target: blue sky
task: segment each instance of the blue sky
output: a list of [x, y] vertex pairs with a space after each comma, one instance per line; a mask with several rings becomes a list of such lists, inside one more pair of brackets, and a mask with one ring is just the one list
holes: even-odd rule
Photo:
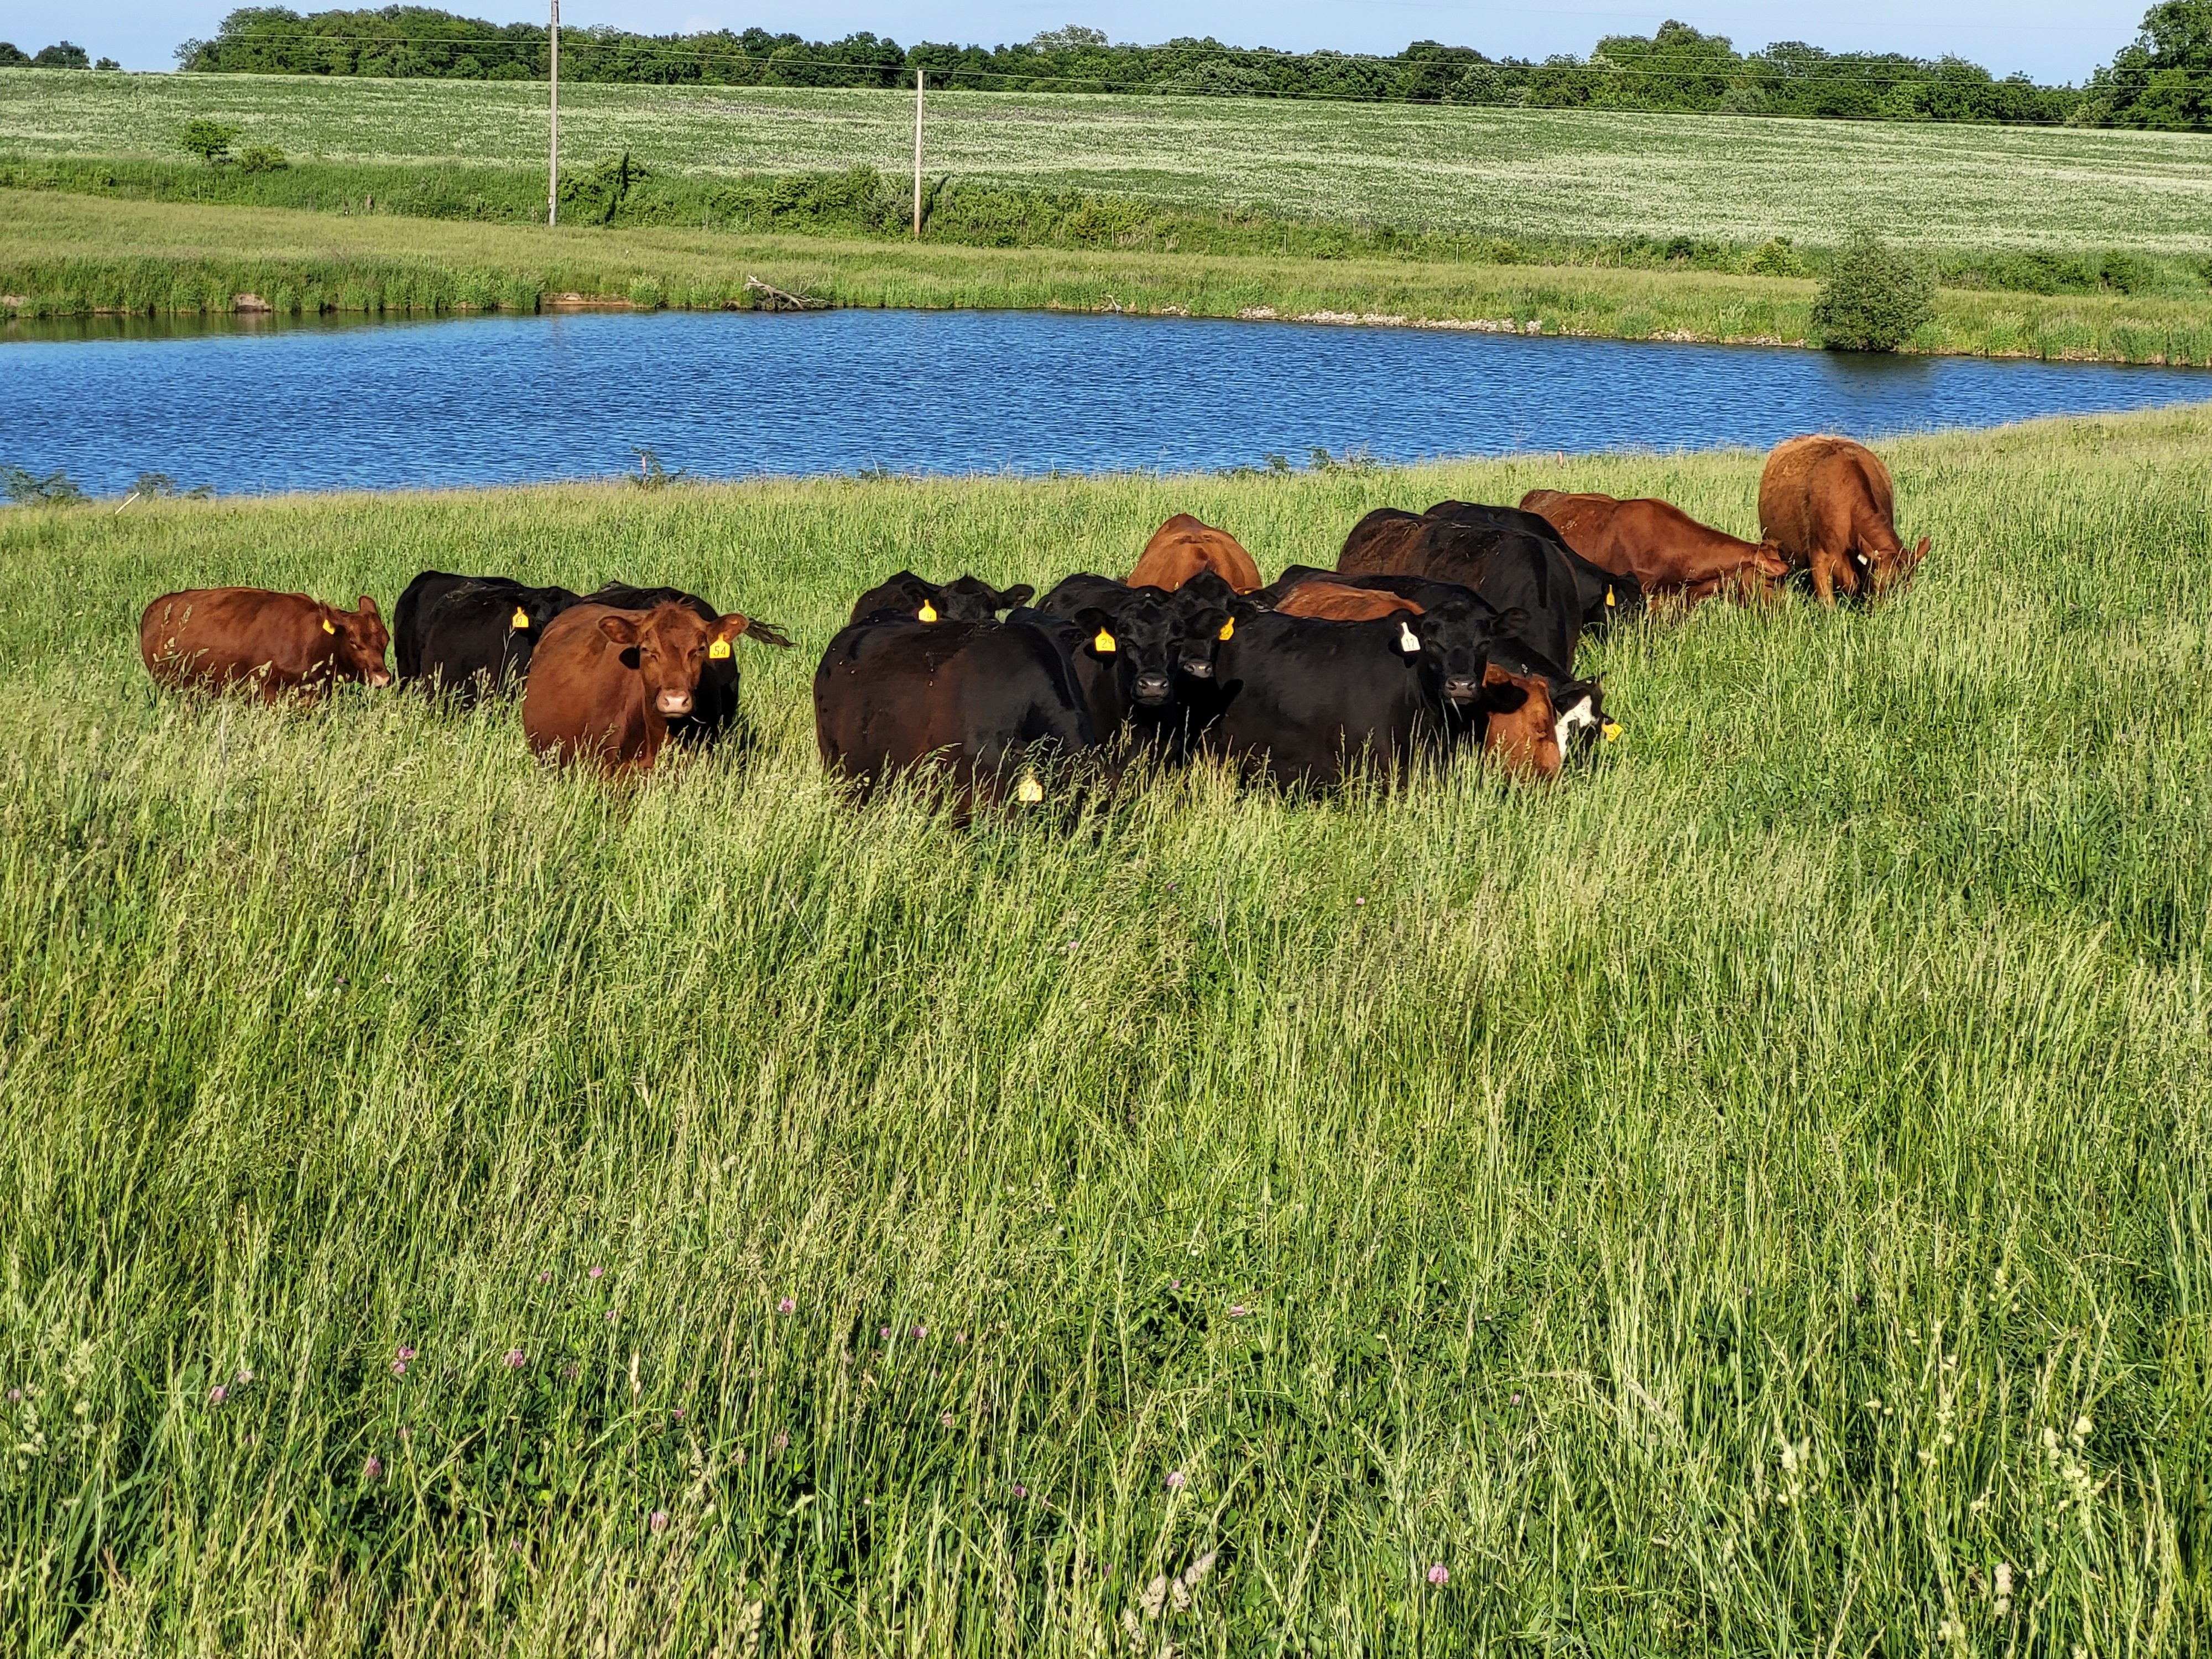
[[[1740, 49], [1794, 38], [1832, 49], [1888, 48], [1929, 57], [1955, 52], [2002, 74], [2022, 69], [2043, 82], [2077, 82], [2135, 35], [2147, 0], [1867, 0], [1857, 5], [1703, 3], [1632, 10], [1618, 0], [1486, 7], [1442, 0], [1142, 0], [1103, 7], [1073, 0], [566, 0], [564, 21], [613, 24], [655, 33], [756, 25], [821, 39], [867, 28], [908, 43], [919, 39], [1000, 43], [1072, 21], [1105, 29], [1114, 39], [1154, 41], [1181, 34], [1210, 34], [1231, 44], [1389, 52], [1419, 38], [1474, 46], [1494, 56], [1583, 52], [1602, 33], [1650, 33], [1668, 15], [1733, 38]], [[159, 3], [152, 0], [0, 0], [0, 36], [30, 52], [62, 37], [137, 69], [168, 69], [179, 40], [211, 33], [234, 0]], [[447, 9], [504, 21], [544, 16], [544, 7], [497, 0], [444, 0]], [[299, 10], [319, 9], [323, 0], [291, 0]]]

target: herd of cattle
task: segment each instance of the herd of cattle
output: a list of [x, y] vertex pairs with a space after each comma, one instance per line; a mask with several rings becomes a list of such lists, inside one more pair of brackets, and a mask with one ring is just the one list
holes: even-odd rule
[[[1821, 600], [1901, 586], [1928, 550], [1897, 536], [1890, 475], [1872, 452], [1845, 438], [1789, 439], [1768, 456], [1759, 497], [1763, 540], [1749, 543], [1700, 524], [1665, 501], [1532, 490], [1516, 508], [1445, 501], [1420, 514], [1378, 508], [1352, 527], [1334, 570], [1295, 565], [1270, 583], [1232, 536], [1183, 514], [1161, 526], [1127, 577], [1069, 575], [1039, 599], [1027, 583], [1000, 591], [969, 575], [939, 584], [902, 571], [859, 597], [813, 678], [817, 741], [827, 765], [870, 783], [931, 762], [945, 765], [963, 794], [1042, 799], [1037, 763], [1051, 754], [1142, 750], [1170, 763], [1208, 752], [1288, 782], [1333, 783], [1354, 770], [1402, 775], [1419, 756], [1478, 745], [1510, 772], [1550, 777], [1574, 751], [1613, 732], [1597, 680], [1574, 677], [1576, 646], [1658, 598], [1755, 599], [1802, 571]], [[425, 571], [399, 597], [390, 635], [371, 597], [349, 611], [301, 595], [224, 587], [162, 595], [141, 619], [141, 654], [162, 684], [255, 684], [265, 698], [314, 693], [339, 680], [391, 684], [384, 653], [395, 647], [398, 679], [469, 697], [522, 686], [522, 724], [533, 750], [617, 771], [649, 769], [667, 743], [711, 741], [738, 719], [737, 639], [788, 647], [778, 629], [675, 589], [609, 586], [587, 593]]]

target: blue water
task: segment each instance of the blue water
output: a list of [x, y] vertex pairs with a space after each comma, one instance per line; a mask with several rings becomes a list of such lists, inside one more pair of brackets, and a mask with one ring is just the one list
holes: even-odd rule
[[1418, 330], [1009, 312], [849, 311], [806, 314], [609, 313], [332, 326], [78, 329], [0, 340], [0, 464], [67, 471], [85, 489], [113, 493], [147, 469], [226, 492], [489, 483], [608, 474], [634, 467], [647, 447], [669, 468], [722, 476], [885, 470], [939, 473], [1215, 468], [1358, 450], [1386, 460], [1503, 452], [1769, 444], [1808, 429], [1875, 435], [2212, 398], [2212, 374], [2201, 370], [1947, 358], [1856, 357], [1789, 349], [1510, 337]]

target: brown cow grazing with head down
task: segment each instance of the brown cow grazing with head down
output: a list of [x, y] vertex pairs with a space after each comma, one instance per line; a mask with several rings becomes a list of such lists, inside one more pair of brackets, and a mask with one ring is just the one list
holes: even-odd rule
[[273, 702], [293, 693], [315, 696], [337, 681], [359, 681], [378, 688], [392, 684], [384, 657], [390, 638], [373, 598], [361, 595], [356, 611], [348, 611], [302, 595], [237, 586], [175, 592], [155, 599], [141, 617], [141, 654], [154, 678], [165, 684], [220, 687], [243, 681], [255, 682], [264, 700]]
[[1876, 596], [1906, 584], [1929, 548], [1929, 538], [1908, 550], [1894, 526], [1894, 486], [1885, 464], [1863, 444], [1836, 435], [1810, 435], [1785, 440], [1771, 452], [1759, 483], [1759, 508], [1763, 534], [1779, 549], [1792, 568], [1809, 569], [1814, 590], [1823, 603], [1832, 604], [1837, 585], [1853, 595], [1860, 591], [1858, 564], [1865, 566], [1869, 593]]
[[1170, 518], [1154, 533], [1126, 583], [1130, 587], [1152, 586], [1173, 592], [1203, 570], [1212, 569], [1237, 592], [1249, 592], [1264, 585], [1255, 561], [1233, 538], [1185, 513]]
[[546, 626], [533, 654], [523, 707], [524, 730], [533, 750], [564, 763], [588, 757], [609, 773], [650, 769], [670, 735], [670, 721], [691, 714], [702, 673], [711, 659], [728, 657], [732, 641], [751, 626], [743, 614], [727, 614], [709, 623], [685, 604], [667, 600], [640, 611], [586, 602], [563, 612]]
[[1674, 505], [1656, 498], [1618, 499], [1607, 495], [1537, 489], [1524, 495], [1520, 506], [1552, 523], [1577, 554], [1614, 574], [1635, 576], [1647, 596], [1668, 594], [1694, 601], [1724, 594], [1750, 599], [1765, 592], [1768, 582], [1787, 574], [1788, 565], [1773, 544], [1747, 542], [1698, 522]]

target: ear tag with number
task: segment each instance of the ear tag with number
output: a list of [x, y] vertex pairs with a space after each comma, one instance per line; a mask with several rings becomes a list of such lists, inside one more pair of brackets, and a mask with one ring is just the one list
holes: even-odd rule
[[1115, 653], [1117, 647], [1115, 641], [1109, 632], [1102, 628], [1091, 643], [1095, 651], [1103, 654]]
[[917, 614], [919, 620], [924, 623], [934, 623], [939, 619], [939, 614], [930, 601], [925, 599]]
[[327, 634], [334, 635], [336, 631], [334, 624], [325, 617], [321, 622], [322, 630]]
[[726, 639], [716, 639], [708, 647], [708, 656], [713, 659], [728, 659], [732, 654], [731, 642]]
[[1617, 722], [1607, 720], [1603, 723], [1601, 729], [1605, 741], [1609, 742], [1615, 740], [1621, 733], [1624, 728]]
[[510, 625], [513, 629], [519, 631], [526, 631], [532, 623], [527, 611], [518, 605], [510, 619]]
[[1044, 799], [1044, 791], [1040, 782], [1033, 776], [1022, 778], [1016, 793], [1018, 800], [1024, 804], [1038, 804]]
[[1218, 641], [1227, 641], [1232, 637], [1234, 629], [1234, 620], [1232, 617], [1223, 624], [1217, 635]]
[[1401, 623], [1399, 645], [1401, 651], [1407, 654], [1418, 654], [1422, 648], [1419, 639], [1407, 624]]
[[1607, 590], [1605, 599], [1605, 605], [1609, 608], [1614, 607], [1617, 604], [1613, 587], [1610, 584]]

